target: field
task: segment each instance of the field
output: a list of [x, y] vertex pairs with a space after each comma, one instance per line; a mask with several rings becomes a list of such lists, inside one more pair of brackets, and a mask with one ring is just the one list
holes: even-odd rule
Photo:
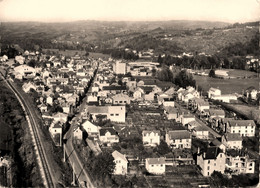
[[247, 89], [248, 87], [253, 86], [256, 88], [258, 88], [260, 80], [260, 78], [244, 79], [221, 79], [194, 75], [194, 78], [199, 86], [201, 86], [204, 91], [208, 91], [210, 87], [219, 88], [222, 92], [222, 94], [228, 94], [235, 93], [242, 94], [242, 91]]
[[[49, 52], [47, 51], [56, 53], [66, 56], [70, 56], [70, 57], [75, 55], [77, 54], [81, 56], [85, 55], [86, 53], [86, 51], [82, 50], [66, 50], [50, 49], [43, 49], [44, 52]], [[97, 59], [98, 58], [108, 59], [111, 56], [109, 55], [100, 53], [90, 52], [89, 55], [89, 57]]]

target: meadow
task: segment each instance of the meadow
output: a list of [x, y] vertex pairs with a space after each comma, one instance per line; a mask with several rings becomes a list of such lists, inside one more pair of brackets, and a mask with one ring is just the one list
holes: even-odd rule
[[257, 89], [258, 89], [260, 80], [260, 78], [255, 78], [245, 79], [239, 78], [241, 79], [225, 79], [213, 78], [205, 76], [203, 76], [193, 75], [193, 76], [196, 81], [197, 85], [199, 85], [204, 91], [208, 91], [210, 87], [219, 88], [222, 92], [222, 94], [228, 94], [235, 93], [242, 94], [243, 90], [245, 91], [245, 90], [251, 86], [253, 86]]

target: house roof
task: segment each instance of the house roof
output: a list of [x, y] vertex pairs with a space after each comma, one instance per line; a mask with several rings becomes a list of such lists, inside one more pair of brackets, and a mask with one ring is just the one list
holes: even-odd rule
[[176, 108], [171, 106], [168, 106], [164, 107], [165, 111], [170, 114], [176, 114], [180, 111]]
[[100, 114], [104, 113], [106, 113], [104, 114], [109, 113], [108, 108], [107, 106], [88, 106], [87, 110], [90, 114], [94, 113], [95, 114], [99, 114], [100, 112]]
[[126, 86], [103, 86], [103, 90], [126, 90]]
[[208, 159], [216, 159], [221, 150], [219, 149], [221, 148], [214, 146], [210, 146], [212, 147], [208, 147], [205, 153], [205, 156], [202, 157], [207, 160]]
[[173, 131], [168, 131], [169, 138], [174, 140], [177, 139], [187, 139], [191, 138], [191, 134], [186, 130], [175, 130]]
[[151, 165], [152, 164], [165, 164], [166, 162], [165, 163], [165, 158], [163, 157], [159, 157], [161, 158], [146, 158], [147, 162]]
[[112, 153], [113, 158], [115, 159], [119, 158], [126, 162], [128, 162], [125, 156], [116, 150]]
[[225, 136], [228, 142], [229, 141], [242, 141], [243, 140], [240, 134], [238, 133], [228, 133], [226, 134], [225, 135]]
[[225, 115], [225, 111], [220, 109], [209, 109], [209, 113], [212, 117], [214, 115], [217, 116], [221, 116]]
[[158, 133], [160, 136], [160, 131], [158, 130], [144, 130], [143, 129], [142, 134], [147, 134], [148, 133], [149, 134], [153, 132], [154, 133]]
[[252, 120], [230, 120], [229, 122], [230, 126], [256, 126], [255, 122]]
[[104, 136], [107, 132], [110, 132], [111, 135], [117, 135], [116, 131], [112, 128], [108, 127], [109, 128], [102, 128], [98, 131], [100, 131], [100, 136]]

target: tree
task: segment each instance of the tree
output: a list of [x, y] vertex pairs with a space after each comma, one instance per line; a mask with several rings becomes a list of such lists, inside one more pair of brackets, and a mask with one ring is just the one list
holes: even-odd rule
[[97, 156], [92, 158], [92, 165], [91, 163], [92, 171], [93, 175], [100, 180], [104, 181], [104, 178], [107, 176], [111, 176], [114, 170], [115, 166], [114, 158], [113, 158], [112, 154], [106, 151], [103, 152]]
[[168, 145], [165, 141], [161, 140], [159, 147], [158, 145], [156, 149], [159, 154], [162, 155], [169, 154], [167, 153], [171, 152], [171, 150]]
[[160, 71], [158, 73], [158, 79], [161, 81], [173, 81], [173, 74], [171, 70], [167, 67], [165, 67]]
[[175, 76], [174, 83], [180, 87], [186, 88], [186, 87], [190, 86], [194, 87], [196, 86], [196, 82], [193, 78], [191, 74], [188, 74], [186, 70], [182, 70], [176, 77]]
[[209, 77], [213, 77], [214, 79], [215, 75], [215, 70], [211, 69], [209, 73]]

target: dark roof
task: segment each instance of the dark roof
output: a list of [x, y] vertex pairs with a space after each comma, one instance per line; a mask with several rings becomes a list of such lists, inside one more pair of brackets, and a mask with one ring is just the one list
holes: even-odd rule
[[216, 159], [221, 150], [220, 149], [219, 147], [213, 146], [212, 147], [208, 147], [205, 153], [205, 156], [202, 158], [207, 159]]
[[100, 131], [100, 136], [104, 136], [107, 132], [110, 132], [111, 135], [117, 135], [116, 131], [112, 128], [101, 128]]
[[169, 136], [169, 138], [174, 140], [175, 139], [187, 139], [191, 138], [191, 134], [186, 130], [176, 130], [174, 131], [170, 131], [167, 133]]
[[256, 126], [255, 122], [252, 120], [230, 120], [229, 122], [230, 126]]
[[126, 90], [126, 86], [103, 86], [103, 90]]

